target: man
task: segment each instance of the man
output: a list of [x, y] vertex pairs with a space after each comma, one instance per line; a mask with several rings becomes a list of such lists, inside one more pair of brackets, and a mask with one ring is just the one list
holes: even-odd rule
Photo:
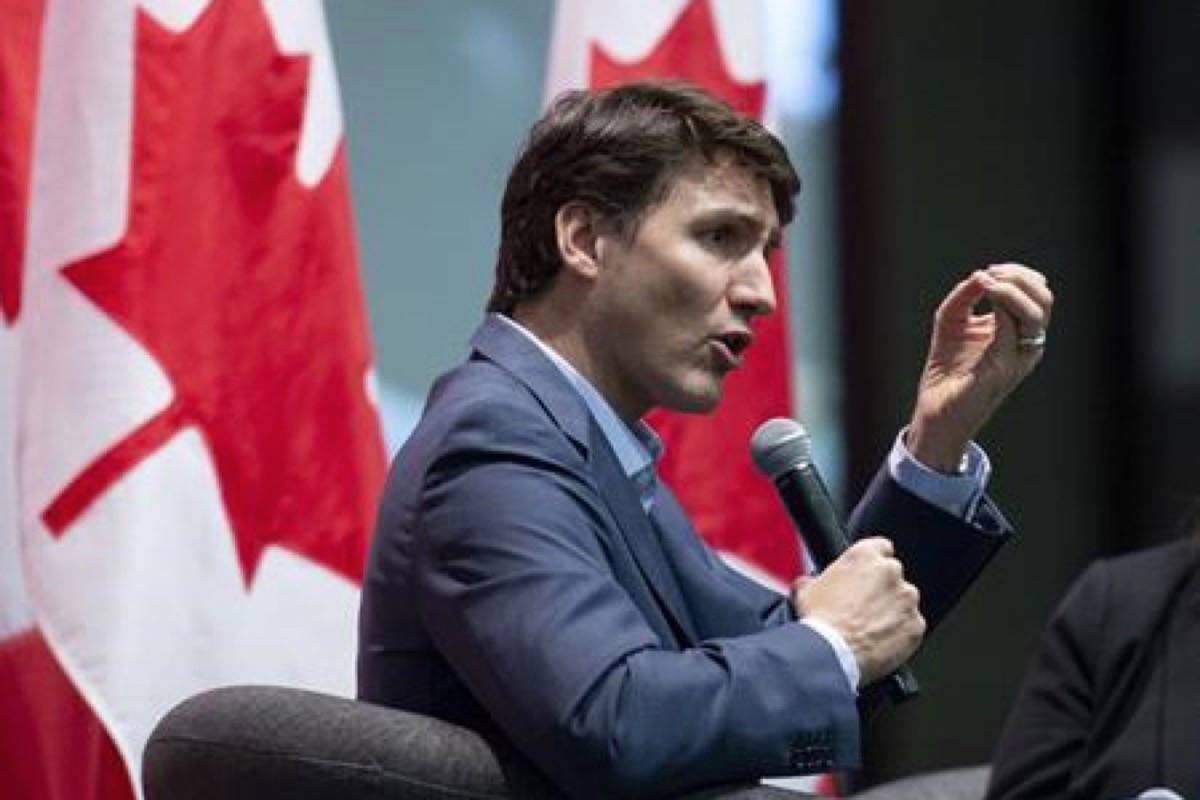
[[[484, 730], [499, 730], [568, 794], [600, 797], [659, 795], [708, 784], [854, 766], [859, 759], [858, 691], [890, 673], [914, 652], [926, 629], [952, 604], [1010, 530], [982, 490], [987, 460], [969, 441], [1003, 398], [1038, 362], [1052, 299], [1040, 274], [1014, 264], [974, 273], [951, 292], [939, 311], [912, 421], [851, 523], [869, 533], [819, 576], [799, 582], [788, 597], [777, 596], [729, 570], [704, 546], [652, 466], [660, 445], [640, 418], [654, 406], [702, 414], [718, 405], [723, 378], [738, 367], [753, 339], [753, 322], [776, 306], [766, 261], [792, 216], [798, 180], [780, 143], [764, 129], [698, 90], [674, 84], [644, 83], [605, 91], [567, 93], [535, 125], [505, 189], [495, 289], [468, 362], [437, 380], [417, 429], [395, 460], [380, 512], [363, 592], [359, 669], [360, 697]], [[996, 310], [984, 316], [971, 310], [985, 296]]]

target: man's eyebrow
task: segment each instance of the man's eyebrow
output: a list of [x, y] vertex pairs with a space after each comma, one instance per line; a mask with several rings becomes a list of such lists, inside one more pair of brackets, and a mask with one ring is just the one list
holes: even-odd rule
[[[698, 224], [710, 224], [714, 222], [732, 222], [749, 229], [762, 230], [769, 224], [767, 219], [762, 215], [746, 209], [734, 207], [721, 207], [702, 212], [697, 219]], [[782, 228], [778, 225], [774, 225], [769, 228], [765, 245], [766, 249], [773, 251], [779, 248], [782, 244]]]
[[[765, 216], [742, 208], [730, 207], [720, 207], [703, 211], [698, 215], [697, 220], [702, 223], [719, 221], [726, 222], [734, 222], [747, 227], [762, 229], [767, 227], [768, 223]], [[777, 227], [771, 234], [775, 236], [778, 232]]]

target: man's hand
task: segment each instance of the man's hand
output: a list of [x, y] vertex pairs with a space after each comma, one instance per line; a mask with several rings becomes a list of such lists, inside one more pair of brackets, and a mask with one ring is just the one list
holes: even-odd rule
[[[1009, 393], [1033, 370], [1042, 357], [1044, 337], [1050, 322], [1053, 296], [1042, 273], [1018, 264], [1000, 264], [973, 273], [952, 290], [937, 310], [927, 359], [918, 390], [916, 404], [908, 433], [907, 447], [916, 459], [927, 467], [947, 473], [956, 472], [967, 446]], [[986, 297], [993, 309], [987, 314], [976, 313], [975, 306]]]
[[817, 618], [835, 628], [853, 652], [861, 674], [861, 685], [865, 686], [889, 674], [908, 659], [919, 645], [925, 631], [925, 622], [918, 610], [918, 590], [903, 579], [901, 563], [893, 556], [893, 545], [887, 538], [875, 537], [857, 541], [816, 577], [798, 581], [793, 590], [793, 604], [800, 616]]

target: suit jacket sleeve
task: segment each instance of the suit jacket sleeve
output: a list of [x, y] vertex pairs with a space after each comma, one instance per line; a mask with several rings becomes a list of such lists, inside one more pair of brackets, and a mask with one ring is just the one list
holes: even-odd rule
[[[775, 624], [744, 635], [707, 640], [681, 652], [664, 646], [608, 567], [615, 526], [580, 453], [538, 413], [523, 406], [489, 403], [459, 419], [425, 474], [416, 569], [420, 615], [439, 649], [506, 734], [555, 781], [577, 796], [629, 796], [675, 792], [692, 786], [804, 771], [807, 755], [818, 751], [841, 767], [858, 763], [858, 724], [853, 695], [828, 645], [804, 625]], [[774, 622], [778, 597], [762, 607]]]
[[1004, 542], [1012, 536], [1012, 528], [991, 499], [984, 496], [971, 520], [959, 518], [909, 492], [893, 481], [885, 464], [879, 471], [852, 516], [849, 525], [854, 538], [876, 535], [885, 536], [892, 540], [897, 557], [903, 565], [906, 579], [920, 590], [920, 609], [930, 633], [953, 607]]
[[[848, 526], [854, 538], [881, 535], [890, 538], [905, 569], [905, 577], [921, 591], [920, 609], [931, 631], [954, 606], [1001, 546], [1014, 534], [1011, 527], [991, 498], [985, 496], [970, 519], [957, 517], [909, 492], [893, 480], [885, 462], [852, 514]], [[742, 576], [709, 554], [715, 572], [759, 611], [759, 615], [767, 626], [797, 620], [788, 599]], [[697, 539], [697, 545], [707, 551], [705, 545]]]
[[1045, 629], [1040, 646], [998, 744], [988, 796], [989, 800], [1010, 800], [1066, 796], [1069, 783], [1084, 754], [1096, 704], [1094, 668], [1099, 661], [1096, 649], [1103, 640], [1109, 581], [1104, 564], [1091, 566], [1071, 589]]

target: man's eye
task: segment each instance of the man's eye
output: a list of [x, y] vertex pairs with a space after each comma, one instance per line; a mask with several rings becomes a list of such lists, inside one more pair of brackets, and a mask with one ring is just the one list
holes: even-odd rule
[[702, 241], [707, 245], [720, 248], [729, 246], [733, 239], [733, 232], [727, 227], [721, 227], [709, 229], [702, 232], [701, 237]]

